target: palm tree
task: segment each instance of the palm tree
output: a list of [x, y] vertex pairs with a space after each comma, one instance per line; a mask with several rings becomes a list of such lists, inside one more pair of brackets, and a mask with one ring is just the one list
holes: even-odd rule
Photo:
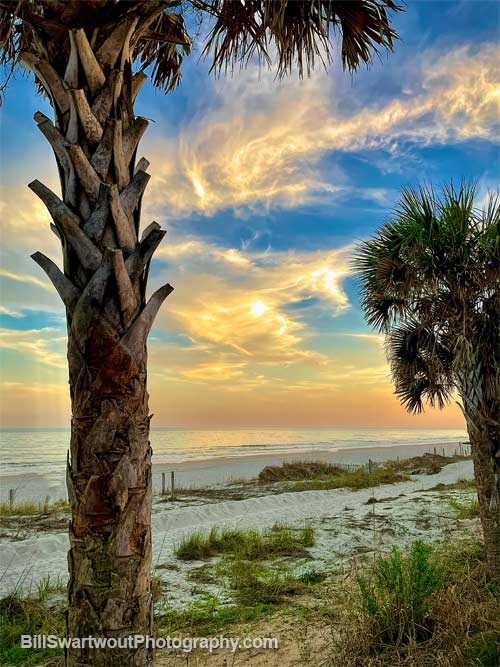
[[355, 262], [361, 278], [363, 307], [368, 323], [385, 334], [387, 351], [396, 394], [409, 412], [422, 412], [424, 401], [441, 408], [458, 392], [470, 439], [488, 565], [492, 576], [500, 579], [500, 210], [498, 196], [491, 195], [484, 211], [475, 208], [475, 186], [462, 183], [460, 187], [446, 186], [438, 196], [431, 188], [406, 189], [391, 221], [382, 226], [373, 238], [359, 245]]
[[[70, 529], [68, 635], [74, 637], [147, 635], [152, 633], [151, 568], [151, 515], [152, 487], [148, 400], [146, 385], [146, 339], [159, 308], [172, 289], [167, 283], [146, 300], [146, 285], [152, 255], [165, 234], [154, 221], [140, 233], [141, 201], [149, 179], [147, 159], [136, 160], [139, 142], [149, 123], [134, 113], [134, 101], [149, 72], [153, 85], [168, 92], [180, 82], [182, 57], [189, 53], [191, 42], [182, 17], [190, 10], [207, 19], [205, 53], [213, 53], [212, 69], [219, 72], [257, 56], [270, 63], [270, 46], [277, 52], [277, 72], [281, 76], [296, 66], [300, 75], [307, 74], [317, 59], [328, 64], [331, 53], [330, 34], [340, 33], [343, 66], [351, 71], [370, 61], [379, 48], [390, 50], [397, 36], [390, 24], [389, 13], [398, 9], [393, 0], [309, 1], [231, 0], [26, 0], [0, 1], [1, 64], [7, 69], [7, 81], [18, 62], [33, 73], [38, 90], [47, 96], [54, 111], [54, 121], [38, 111], [34, 120], [54, 151], [62, 188], [59, 196], [37, 180], [29, 186], [47, 206], [53, 220], [51, 228], [62, 244], [63, 271], [39, 251], [32, 256], [51, 280], [64, 303], [67, 316], [69, 377], [72, 411], [70, 449], [67, 465], [67, 484], [72, 513]], [[139, 667], [152, 665], [152, 649], [141, 646], [114, 652], [72, 648], [67, 653], [67, 666]]]

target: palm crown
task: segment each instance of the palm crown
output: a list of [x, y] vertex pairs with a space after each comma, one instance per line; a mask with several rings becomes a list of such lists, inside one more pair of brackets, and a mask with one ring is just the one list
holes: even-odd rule
[[2, 48], [1, 62], [9, 67], [14, 65], [24, 50], [48, 60], [60, 75], [64, 73], [70, 51], [68, 29], [84, 27], [91, 36], [91, 47], [97, 52], [118, 25], [135, 25], [130, 55], [144, 68], [152, 65], [152, 82], [156, 87], [170, 89], [180, 81], [182, 57], [189, 53], [191, 41], [185, 27], [184, 14], [192, 10], [208, 20], [205, 54], [212, 53], [212, 69], [221, 70], [246, 61], [255, 54], [270, 63], [269, 47], [274, 47], [277, 53], [278, 73], [285, 74], [295, 63], [300, 75], [310, 70], [316, 59], [329, 60], [331, 53], [330, 34], [339, 31], [342, 37], [342, 60], [344, 67], [353, 70], [363, 63], [368, 63], [380, 47], [390, 49], [398, 35], [390, 25], [389, 12], [401, 9], [393, 0], [293, 0], [184, 0], [72, 0], [23, 0], [19, 2], [0, 0], [0, 44]]
[[[450, 185], [437, 195], [431, 188], [405, 189], [393, 219], [382, 227], [373, 239], [359, 245], [355, 264], [360, 274], [362, 289], [362, 304], [369, 324], [386, 334], [386, 344], [397, 395], [409, 411], [422, 411], [424, 398], [442, 407], [455, 389], [461, 390], [465, 373], [479, 360], [482, 370], [482, 390], [486, 400], [500, 403], [500, 208], [497, 197], [491, 196], [485, 211], [474, 208], [475, 186], [463, 184], [457, 189]], [[461, 392], [464, 401], [468, 400], [467, 392]]]

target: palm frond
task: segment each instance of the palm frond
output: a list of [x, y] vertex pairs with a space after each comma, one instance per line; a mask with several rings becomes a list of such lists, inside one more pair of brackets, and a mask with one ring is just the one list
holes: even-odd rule
[[461, 387], [463, 378], [470, 368], [481, 366], [483, 396], [494, 403], [499, 402], [500, 390], [500, 211], [498, 195], [491, 194], [486, 208], [482, 211], [475, 209], [476, 186], [462, 181], [457, 187], [450, 183], [438, 194], [430, 187], [408, 188], [404, 190], [392, 220], [381, 227], [372, 238], [359, 244], [354, 257], [354, 269], [358, 274], [361, 285], [362, 305], [368, 324], [386, 333], [386, 347], [397, 395], [409, 411], [421, 411], [425, 400], [441, 407], [446, 403], [454, 387]]
[[244, 64], [256, 54], [267, 63], [271, 62], [270, 51], [275, 48], [277, 55], [278, 76], [283, 76], [296, 66], [300, 76], [310, 73], [318, 60], [324, 65], [331, 60], [332, 48], [331, 36], [338, 32], [341, 38], [342, 63], [344, 68], [354, 72], [362, 63], [369, 64], [380, 49], [392, 50], [394, 42], [398, 37], [390, 22], [389, 13], [403, 9], [392, 0], [244, 0], [191, 0], [193, 6], [212, 15], [215, 19], [204, 50], [205, 55], [211, 53], [213, 58], [212, 69], [218, 72], [233, 68], [237, 63]]
[[317, 60], [325, 64], [331, 59], [332, 44], [330, 36], [337, 32], [341, 37], [343, 67], [353, 71], [363, 63], [369, 64], [379, 49], [392, 50], [397, 35], [391, 25], [389, 14], [402, 8], [392, 0], [184, 0], [110, 0], [0, 0], [0, 63], [6, 71], [4, 88], [19, 58], [19, 54], [26, 50], [49, 61], [59, 75], [63, 75], [70, 48], [68, 30], [74, 28], [84, 28], [93, 47], [98, 48], [117, 26], [132, 19], [138, 20], [131, 45], [134, 57], [142, 68], [152, 68], [152, 84], [168, 92], [180, 82], [182, 58], [190, 53], [191, 42], [184, 25], [183, 15], [190, 8], [198, 11], [207, 24], [208, 39], [204, 52], [213, 54], [212, 69], [219, 72], [240, 63], [244, 66], [254, 54], [271, 65], [270, 49], [276, 49], [278, 73], [281, 77], [296, 66], [300, 76], [311, 71]]

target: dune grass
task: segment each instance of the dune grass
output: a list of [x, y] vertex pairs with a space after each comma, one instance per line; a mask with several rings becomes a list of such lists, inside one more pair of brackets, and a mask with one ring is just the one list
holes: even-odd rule
[[[183, 610], [170, 608], [166, 594], [160, 591], [156, 604], [155, 625], [157, 634], [209, 636], [221, 633], [241, 633], [243, 625], [264, 622], [269, 637], [282, 627], [283, 618], [291, 618], [300, 637], [303, 617], [305, 641], [308, 626], [320, 624], [326, 631], [327, 647], [320, 657], [323, 667], [410, 667], [497, 667], [500, 663], [500, 585], [489, 579], [485, 565], [483, 546], [478, 541], [461, 539], [433, 547], [421, 544], [378, 557], [374, 562], [355, 560], [347, 569], [325, 578], [325, 574], [310, 567], [300, 574], [285, 563], [238, 559], [227, 553], [219, 563], [209, 565], [220, 580], [221, 598], [207, 594]], [[64, 602], [54, 604], [47, 594], [47, 589], [58, 589], [59, 583], [49, 581], [25, 599], [15, 594], [0, 600], [0, 664], [25, 666], [52, 665], [62, 654], [57, 650], [24, 651], [19, 645], [20, 634], [52, 634], [64, 636]], [[360, 585], [360, 577], [364, 578], [366, 591]]]
[[428, 491], [437, 491], [460, 490], [476, 490], [476, 484], [475, 479], [471, 479], [459, 478], [456, 482], [448, 483], [440, 483], [426, 490]]
[[409, 474], [390, 468], [381, 467], [370, 471], [365, 467], [350, 471], [341, 470], [337, 474], [316, 479], [307, 479], [299, 481], [293, 481], [285, 482], [284, 486], [287, 490], [294, 491], [319, 490], [330, 490], [340, 488], [348, 488], [352, 490], [357, 490], [374, 487], [384, 484], [395, 484], [401, 482], [410, 480], [411, 478]]
[[4, 502], [0, 502], [0, 517], [4, 517], [31, 516], [43, 514], [50, 514], [60, 512], [69, 512], [69, 503], [64, 500], [59, 500], [52, 502], [47, 498], [43, 501], [26, 500], [24, 501], [14, 501], [14, 503]]
[[19, 665], [26, 667], [44, 664], [51, 659], [62, 654], [62, 649], [23, 649], [20, 644], [21, 635], [52, 635], [63, 636], [65, 632], [65, 623], [62, 605], [58, 607], [49, 606], [47, 600], [47, 586], [42, 586], [38, 595], [32, 595], [24, 597], [14, 594], [0, 600], [0, 664], [7, 665]]
[[273, 557], [309, 557], [308, 547], [314, 546], [315, 541], [313, 528], [308, 527], [297, 529], [291, 528], [285, 525], [275, 525], [272, 529], [262, 532], [255, 530], [236, 530], [213, 528], [209, 533], [199, 532], [194, 532], [184, 538], [175, 548], [174, 553], [178, 559], [187, 561], [198, 560], [205, 560], [218, 555], [229, 554], [243, 559], [254, 560], [261, 560]]
[[456, 511], [456, 515], [458, 519], [473, 519], [479, 517], [479, 503], [477, 498], [473, 498], [467, 501], [462, 502], [458, 500], [453, 498], [448, 501], [450, 506]]
[[308, 593], [312, 586], [324, 580], [325, 574], [311, 568], [300, 574], [295, 573], [290, 565], [282, 562], [276, 562], [272, 564], [265, 564], [258, 562], [238, 558], [226, 562], [222, 561], [217, 568], [228, 580], [236, 601], [244, 605], [265, 604], [271, 604], [275, 605], [282, 604], [288, 597]]
[[295, 481], [309, 479], [316, 479], [327, 478], [342, 473], [343, 469], [339, 466], [324, 462], [313, 460], [298, 460], [300, 461], [285, 462], [280, 465], [274, 466], [267, 466], [259, 473], [258, 478], [259, 483], [272, 483], [286, 481]]
[[215, 596], [207, 595], [194, 602], [187, 608], [183, 610], [177, 610], [164, 604], [155, 617], [155, 627], [164, 634], [176, 634], [204, 636], [214, 635], [234, 625], [252, 622], [270, 615], [275, 611], [275, 605], [255, 603], [250, 605], [237, 603], [230, 606]]

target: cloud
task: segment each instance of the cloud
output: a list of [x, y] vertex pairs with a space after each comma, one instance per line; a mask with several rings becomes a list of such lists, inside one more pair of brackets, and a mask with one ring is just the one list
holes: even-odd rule
[[350, 246], [338, 249], [294, 253], [273, 251], [253, 252], [225, 248], [212, 244], [187, 240], [174, 244], [165, 244], [157, 254], [157, 258], [169, 262], [168, 270], [163, 270], [161, 277], [167, 279], [173, 268], [177, 277], [174, 293], [161, 313], [157, 327], [167, 332], [174, 331], [188, 337], [198, 354], [202, 349], [209, 360], [203, 359], [183, 374], [191, 379], [233, 380], [243, 376], [245, 368], [253, 367], [254, 374], [262, 374], [254, 367], [273, 364], [293, 365], [302, 364], [321, 365], [330, 362], [329, 357], [314, 350], [314, 331], [311, 320], [318, 311], [325, 310], [333, 316], [349, 309], [349, 302], [342, 283], [350, 273], [348, 262]]
[[[495, 44], [484, 44], [476, 48], [464, 46], [442, 54], [431, 51], [424, 53], [403, 72], [405, 86], [395, 98], [380, 101], [382, 95], [367, 96], [354, 91], [350, 98], [361, 97], [357, 105], [344, 95], [345, 109], [335, 102], [336, 81], [334, 76], [319, 72], [307, 81], [277, 83], [270, 74], [251, 68], [236, 81], [217, 83], [215, 101], [182, 130], [180, 138], [163, 141], [156, 136], [150, 146], [154, 177], [148, 197], [149, 208], [165, 216], [188, 215], [195, 212], [209, 216], [226, 207], [237, 209], [274, 205], [292, 207], [302, 203], [317, 193], [328, 193], [331, 198], [361, 193], [346, 182], [345, 175], [332, 165], [327, 176], [321, 171], [321, 157], [332, 151], [349, 152], [382, 148], [395, 154], [405, 142], [421, 145], [452, 143], [474, 139], [497, 140], [499, 106], [498, 51]], [[374, 190], [363, 194], [380, 204], [386, 202], [386, 192]]]
[[41, 280], [33, 276], [25, 274], [21, 274], [11, 271], [0, 269], [0, 276], [14, 281], [24, 283], [30, 285], [34, 285], [43, 289], [52, 290], [53, 288], [48, 281]]
[[61, 330], [50, 328], [43, 328], [45, 329], [25, 330], [0, 329], [0, 349], [14, 351], [23, 355], [24, 359], [28, 358], [35, 362], [61, 369], [65, 369], [67, 365], [65, 353], [66, 336], [61, 334]]

